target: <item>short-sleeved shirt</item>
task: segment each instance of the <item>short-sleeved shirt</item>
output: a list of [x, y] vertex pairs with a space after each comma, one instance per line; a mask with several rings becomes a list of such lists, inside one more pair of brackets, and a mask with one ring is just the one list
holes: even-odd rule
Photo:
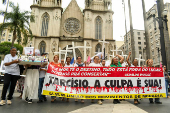
[[[20, 75], [20, 71], [19, 64], [17, 63], [15, 63], [8, 66], [5, 66], [5, 73], [12, 75], [18, 75], [19, 76]], [[4, 59], [4, 64], [7, 63], [11, 62], [18, 59], [18, 57], [16, 54], [14, 57], [10, 54], [7, 54]]]
[[55, 64], [54, 62], [49, 63], [55, 67], [62, 67], [62, 64], [60, 63]]
[[91, 63], [90, 62], [89, 67], [103, 67], [99, 64], [101, 63]]
[[76, 63], [73, 65], [76, 67], [85, 67], [85, 64], [83, 63], [80, 64]]
[[[39, 73], [39, 78], [44, 78], [46, 74], [46, 71], [40, 70]], [[47, 69], [47, 66], [43, 67], [45, 68], [40, 68], [43, 69]]]
[[122, 67], [121, 63], [120, 62], [119, 60], [118, 65], [118, 66], [114, 64], [111, 64], [110, 67]]
[[64, 68], [65, 67], [75, 67], [75, 66], [71, 64], [69, 65], [65, 64]]

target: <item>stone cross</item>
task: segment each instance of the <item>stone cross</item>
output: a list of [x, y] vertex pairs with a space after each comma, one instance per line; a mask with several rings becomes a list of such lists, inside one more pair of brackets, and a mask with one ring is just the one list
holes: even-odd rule
[[141, 61], [145, 61], [145, 59], [141, 59], [141, 54], [139, 54], [139, 58], [134, 58], [139, 61], [138, 62], [139, 67], [140, 67], [140, 63]]

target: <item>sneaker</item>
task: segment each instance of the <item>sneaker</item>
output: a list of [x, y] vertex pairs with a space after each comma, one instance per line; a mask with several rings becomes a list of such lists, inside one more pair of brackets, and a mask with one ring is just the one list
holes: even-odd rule
[[162, 104], [162, 102], [155, 102], [155, 104]]
[[91, 103], [94, 103], [94, 99], [93, 100], [92, 98]]
[[102, 101], [100, 100], [98, 100], [98, 104], [101, 105], [102, 105]]
[[28, 104], [32, 104], [32, 99], [30, 99], [29, 101], [28, 99]]
[[11, 100], [7, 100], [7, 104], [10, 105], [12, 104]]
[[2, 106], [6, 104], [5, 100], [1, 100], [0, 102], [0, 106]]
[[38, 103], [43, 103], [43, 100], [39, 100], [39, 101], [36, 102]]
[[27, 102], [29, 101], [28, 97], [24, 100]]

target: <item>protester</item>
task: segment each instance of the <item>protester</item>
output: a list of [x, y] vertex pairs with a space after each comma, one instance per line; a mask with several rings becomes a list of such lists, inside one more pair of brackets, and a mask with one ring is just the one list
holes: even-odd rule
[[[8, 88], [9, 88], [9, 93], [7, 99], [7, 104], [10, 105], [12, 104], [11, 99], [12, 99], [16, 84], [17, 81], [19, 77], [20, 73], [20, 69], [18, 63], [19, 63], [18, 58], [16, 54], [17, 50], [15, 47], [12, 47], [10, 50], [10, 54], [7, 54], [4, 59], [5, 71], [4, 79], [4, 83], [2, 92], [0, 106], [2, 106], [6, 104], [6, 95]], [[10, 89], [9, 87], [10, 86]]]
[[[89, 64], [89, 67], [101, 67], [100, 63], [99, 62], [99, 56], [95, 56], [94, 58], [94, 62]], [[99, 98], [98, 103], [100, 105], [102, 105], [102, 102]], [[94, 99], [92, 99], [91, 103], [94, 103]]]
[[[76, 62], [74, 66], [77, 67], [86, 67], [86, 60], [83, 64], [82, 62], [82, 58], [83, 57], [79, 56], [77, 58], [77, 64]], [[84, 103], [84, 101], [85, 100], [81, 99], [81, 103]], [[75, 99], [75, 102], [78, 102], [78, 99]]]
[[[32, 99], [38, 99], [38, 95], [39, 79], [39, 70], [40, 66], [30, 65], [26, 65], [27, 69], [25, 81], [24, 85], [24, 89], [22, 99], [23, 99], [30, 104], [32, 103]], [[40, 51], [36, 49], [35, 49], [33, 53], [33, 56], [40, 56]]]
[[[111, 61], [110, 67], [122, 67], [122, 65], [121, 65], [123, 62], [124, 61], [124, 57], [120, 56], [120, 55], [116, 55], [116, 57], [115, 57]], [[120, 103], [120, 101], [118, 99], [115, 99], [113, 101], [114, 104]], [[118, 58], [120, 59], [120, 61], [118, 61]], [[119, 57], [117, 58], [117, 57]]]
[[[153, 67], [153, 60], [152, 59], [148, 59], [146, 62], [147, 66], [149, 67]], [[162, 102], [160, 102], [160, 98], [155, 98], [155, 103], [158, 104], [162, 104]], [[154, 104], [153, 99], [154, 98], [149, 98], [150, 103], [153, 104]]]
[[103, 58], [102, 63], [102, 67], [107, 67], [105, 66], [106, 62]]
[[[66, 57], [66, 63], [64, 67], [74, 67], [74, 65], [70, 64], [71, 60], [71, 57]], [[69, 98], [68, 97], [66, 102], [69, 102]], [[60, 99], [63, 101], [64, 101], [65, 98]]]
[[24, 85], [25, 77], [21, 77], [18, 81], [17, 86], [17, 90], [20, 94], [21, 93], [19, 97], [19, 98], [23, 99], [22, 98], [24, 87]]
[[[57, 55], [56, 54], [53, 58], [53, 62], [49, 63], [52, 65], [56, 68], [61, 67], [63, 67], [61, 63], [59, 63], [59, 56]], [[56, 102], [56, 96], [51, 96], [51, 102], [52, 104], [55, 100]]]
[[[38, 103], [42, 103], [43, 101], [47, 101], [47, 99], [45, 95], [42, 95], [42, 90], [45, 77], [47, 70], [47, 66], [43, 67], [42, 65], [39, 70], [39, 84], [38, 93], [39, 101], [36, 102]], [[41, 56], [45, 56], [47, 54], [43, 53], [42, 54]]]
[[166, 94], [168, 99], [169, 97], [168, 92], [169, 80], [168, 81], [169, 77], [169, 74], [168, 74], [166, 66], [163, 66], [164, 70], [165, 83], [166, 87]]
[[[131, 53], [130, 51], [129, 54], [126, 60], [130, 68], [131, 67], [139, 67], [138, 64], [138, 60], [136, 59], [133, 60], [133, 64], [130, 63], [129, 60]], [[137, 100], [139, 99], [134, 99], [134, 104], [137, 105], [141, 103]]]

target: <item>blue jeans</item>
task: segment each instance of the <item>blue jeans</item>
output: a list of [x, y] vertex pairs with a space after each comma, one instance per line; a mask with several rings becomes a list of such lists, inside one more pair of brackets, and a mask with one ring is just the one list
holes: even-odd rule
[[166, 94], [168, 97], [168, 89], [169, 83], [167, 79], [165, 79], [166, 90]]
[[45, 95], [42, 95], [42, 91], [44, 80], [44, 78], [39, 78], [39, 85], [38, 94], [39, 100], [43, 100], [45, 97]]

